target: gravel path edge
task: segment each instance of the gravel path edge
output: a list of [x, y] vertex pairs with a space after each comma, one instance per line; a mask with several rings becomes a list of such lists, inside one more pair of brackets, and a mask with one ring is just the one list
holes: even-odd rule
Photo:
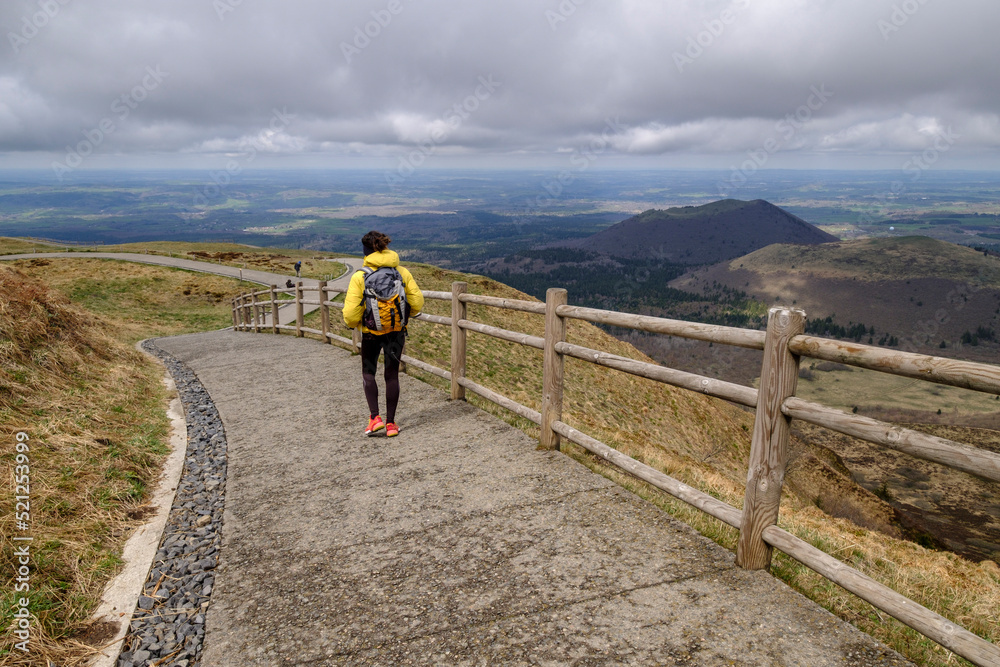
[[141, 665], [169, 665], [177, 667], [194, 667], [199, 665], [205, 633], [205, 615], [208, 609], [221, 543], [222, 514], [225, 498], [227, 444], [224, 427], [210, 395], [197, 377], [186, 365], [155, 345], [156, 338], [140, 342], [141, 349], [157, 358], [164, 364], [176, 387], [186, 423], [186, 439], [183, 468], [163, 530], [133, 611], [128, 629], [115, 664], [119, 667], [137, 667]]
[[[166, 413], [170, 422], [169, 445], [171, 450], [166, 459], [154, 490], [146, 506], [153, 509], [147, 521], [135, 530], [123, 547], [121, 556], [125, 566], [104, 588], [99, 605], [91, 617], [91, 628], [100, 628], [111, 636], [88, 661], [89, 667], [115, 667], [130, 622], [165, 528], [183, 467], [187, 444], [187, 429], [183, 406], [178, 396], [174, 396], [169, 403]], [[162, 381], [169, 392], [175, 393], [177, 388], [172, 377], [164, 366]], [[134, 346], [142, 352], [154, 358], [162, 366], [160, 360], [143, 349], [141, 341]]]

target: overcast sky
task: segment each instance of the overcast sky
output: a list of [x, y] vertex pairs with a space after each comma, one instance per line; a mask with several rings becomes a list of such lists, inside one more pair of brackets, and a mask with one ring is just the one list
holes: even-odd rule
[[210, 168], [226, 159], [254, 160], [254, 166], [323, 167], [385, 167], [406, 160], [436, 166], [609, 168], [628, 167], [738, 167], [753, 159], [765, 168], [901, 168], [922, 156], [937, 168], [1000, 168], [1000, 3], [995, 0], [609, 0], [338, 0], [1, 0], [0, 11], [0, 167], [195, 167]]

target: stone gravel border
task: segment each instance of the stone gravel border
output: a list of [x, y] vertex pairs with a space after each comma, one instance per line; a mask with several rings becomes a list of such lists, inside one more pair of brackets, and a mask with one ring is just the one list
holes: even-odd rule
[[194, 667], [199, 665], [205, 634], [205, 616], [209, 605], [221, 543], [221, 530], [225, 493], [227, 444], [223, 424], [210, 396], [193, 372], [185, 365], [147, 340], [142, 343], [143, 349], [162, 360], [175, 382], [187, 422], [187, 447], [183, 471], [163, 534], [117, 662], [118, 667], [136, 667], [148, 665], [170, 665], [174, 667]]

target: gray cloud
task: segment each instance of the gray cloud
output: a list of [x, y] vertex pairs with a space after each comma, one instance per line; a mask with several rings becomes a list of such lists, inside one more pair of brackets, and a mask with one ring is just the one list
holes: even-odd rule
[[[169, 155], [199, 156], [237, 151], [251, 141], [274, 154], [329, 157], [366, 156], [392, 158], [431, 140], [440, 156], [480, 157], [484, 167], [506, 156], [558, 160], [562, 153], [602, 139], [611, 153], [680, 159], [705, 155], [723, 165], [774, 138], [784, 154], [835, 156], [845, 166], [868, 166], [873, 156], [902, 155], [925, 147], [948, 128], [961, 137], [948, 157], [995, 168], [1000, 136], [1000, 90], [994, 64], [1000, 60], [1000, 41], [992, 34], [1000, 23], [1000, 6], [992, 0], [690, 0], [509, 0], [505, 3], [399, 0], [330, 3], [317, 0], [155, 0], [139, 3], [111, 0], [14, 0], [0, 5], [0, 165], [15, 166], [37, 156], [60, 156], [110, 122], [96, 153], [148, 156], [151, 164]], [[276, 109], [295, 117], [274, 131], [267, 126]], [[817, 105], [812, 90], [823, 86], [833, 94]], [[494, 83], [484, 97], [481, 76]], [[612, 137], [606, 130], [609, 118], [617, 124]]]

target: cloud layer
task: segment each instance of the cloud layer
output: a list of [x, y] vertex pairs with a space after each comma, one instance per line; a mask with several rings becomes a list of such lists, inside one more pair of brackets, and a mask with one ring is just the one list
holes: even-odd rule
[[[13, 166], [89, 151], [106, 159], [134, 155], [153, 164], [170, 156], [199, 157], [255, 149], [296, 163], [344, 165], [359, 157], [393, 159], [421, 145], [434, 145], [435, 153], [489, 166], [548, 160], [592, 144], [615, 156], [674, 166], [711, 163], [723, 167], [772, 141], [774, 167], [786, 160], [860, 167], [901, 163], [908, 154], [928, 149], [942, 132], [958, 138], [949, 146], [956, 166], [998, 167], [1000, 91], [998, 81], [1000, 5], [993, 0], [709, 0], [509, 0], [503, 3], [409, 0], [332, 3], [315, 0], [159, 0], [137, 3], [109, 0], [15, 0], [0, 4], [0, 165]], [[276, 112], [288, 122], [273, 123]]]

